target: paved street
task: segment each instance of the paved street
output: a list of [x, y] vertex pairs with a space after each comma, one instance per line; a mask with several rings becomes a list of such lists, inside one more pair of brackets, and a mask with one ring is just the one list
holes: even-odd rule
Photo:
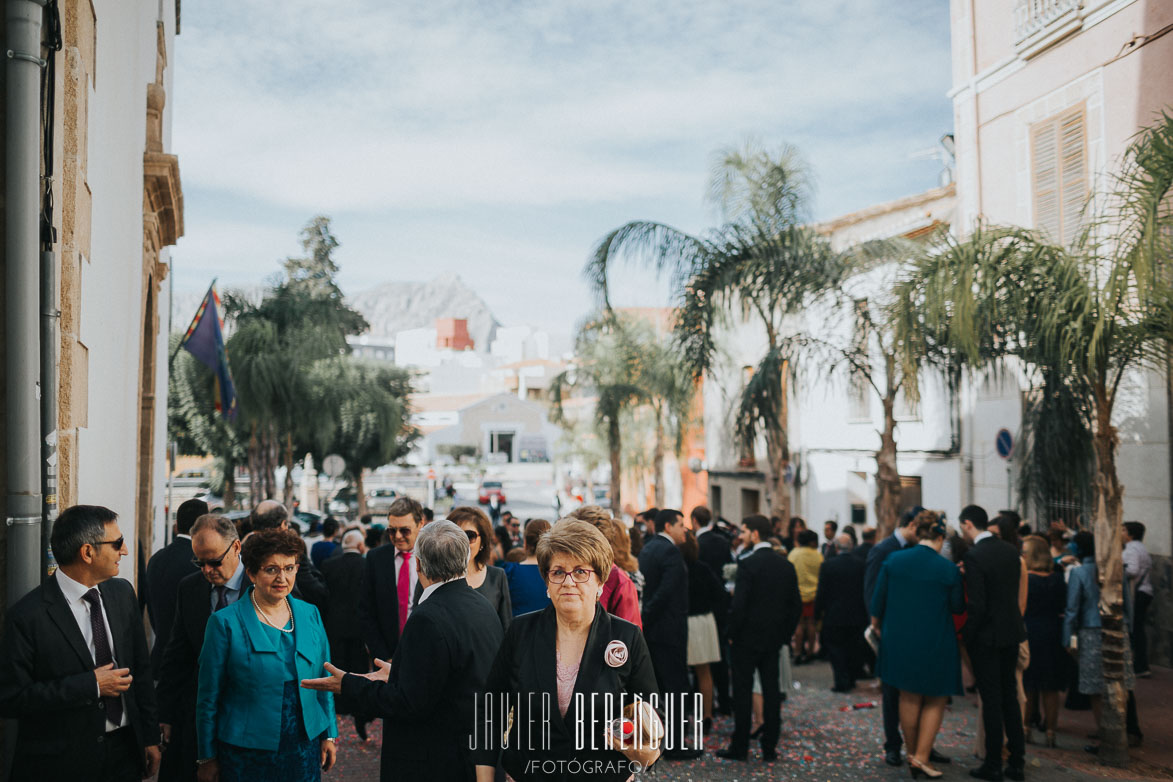
[[[878, 690], [867, 686], [848, 696], [830, 693], [830, 667], [822, 662], [795, 669], [797, 688], [784, 707], [783, 730], [779, 762], [767, 765], [758, 760], [741, 763], [717, 759], [713, 751], [726, 745], [733, 721], [718, 718], [704, 757], [689, 762], [662, 761], [640, 778], [653, 782], [689, 782], [796, 779], [892, 781], [909, 779], [907, 766], [895, 769], [885, 766], [879, 748], [882, 738]], [[1028, 747], [1027, 779], [1039, 782], [1082, 782], [1095, 779], [1173, 779], [1168, 745], [1169, 688], [1173, 687], [1173, 673], [1159, 668], [1154, 679], [1143, 682], [1149, 696], [1141, 698], [1141, 718], [1148, 735], [1146, 747], [1136, 753], [1130, 770], [1117, 771], [1100, 767], [1082, 749], [1091, 726], [1089, 713], [1062, 712], [1058, 749]], [[950, 706], [936, 747], [955, 761], [944, 768], [946, 780], [969, 779], [968, 770], [978, 764], [972, 756], [978, 713], [973, 696]], [[342, 720], [338, 772], [325, 777], [361, 782], [378, 780], [378, 739], [365, 746], [359, 744], [349, 720]], [[876, 701], [876, 709], [851, 710], [851, 704]]]

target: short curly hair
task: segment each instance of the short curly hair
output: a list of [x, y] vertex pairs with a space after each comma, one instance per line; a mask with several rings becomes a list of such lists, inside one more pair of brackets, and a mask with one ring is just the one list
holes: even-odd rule
[[605, 583], [610, 575], [613, 559], [613, 552], [610, 542], [593, 524], [577, 519], [565, 518], [560, 520], [546, 533], [542, 535], [537, 545], [536, 554], [541, 575], [546, 581], [555, 555], [564, 554], [590, 564], [595, 571], [600, 584]]
[[488, 516], [480, 508], [469, 506], [458, 506], [447, 513], [446, 518], [459, 526], [466, 523], [471, 523], [476, 527], [480, 540], [480, 547], [474, 559], [475, 565], [479, 568], [483, 568], [489, 564], [494, 533]]
[[269, 529], [254, 532], [244, 541], [241, 551], [241, 560], [250, 576], [256, 574], [272, 556], [291, 556], [297, 558], [299, 562], [305, 554], [305, 544], [296, 533], [285, 529]]

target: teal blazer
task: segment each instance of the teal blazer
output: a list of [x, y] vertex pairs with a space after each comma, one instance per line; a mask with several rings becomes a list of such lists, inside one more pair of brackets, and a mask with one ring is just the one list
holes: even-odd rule
[[[274, 751], [280, 747], [281, 711], [287, 663], [280, 656], [271, 632], [264, 627], [254, 611], [251, 586], [235, 603], [212, 614], [208, 622], [200, 655], [196, 715], [198, 758], [216, 758], [216, 740], [245, 748]], [[293, 615], [297, 679], [316, 678], [326, 675], [323, 664], [331, 658], [327, 638], [317, 607], [298, 599], [290, 598]], [[310, 739], [320, 736], [337, 737], [337, 731], [332, 693], [299, 689], [305, 732]]]

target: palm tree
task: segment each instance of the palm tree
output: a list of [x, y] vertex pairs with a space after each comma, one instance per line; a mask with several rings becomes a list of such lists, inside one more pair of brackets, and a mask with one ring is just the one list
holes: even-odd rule
[[766, 350], [741, 394], [736, 419], [737, 434], [750, 454], [759, 435], [764, 435], [769, 464], [772, 513], [783, 518], [790, 516], [790, 491], [784, 477], [790, 458], [787, 424], [788, 377], [798, 352], [798, 341], [786, 332], [788, 318], [805, 308], [815, 295], [834, 287], [841, 274], [841, 265], [826, 239], [807, 224], [810, 185], [796, 150], [786, 146], [774, 156], [748, 143], [743, 149], [723, 152], [713, 172], [709, 196], [720, 208], [724, 222], [699, 237], [658, 222], [634, 221], [612, 231], [600, 241], [583, 272], [609, 310], [609, 279], [616, 262], [639, 262], [671, 276], [677, 303], [673, 330], [678, 354], [695, 382], [713, 367], [717, 351], [716, 334], [731, 312], [758, 322], [765, 333]]
[[575, 388], [595, 395], [595, 426], [606, 441], [611, 471], [610, 480], [611, 507], [617, 511], [621, 508], [622, 449], [621, 420], [623, 413], [647, 401], [648, 392], [638, 381], [642, 359], [637, 346], [615, 318], [602, 318], [585, 322], [580, 328], [576, 340], [576, 357], [569, 367], [550, 381], [549, 394], [554, 422], [565, 425], [568, 421], [563, 402]]
[[1173, 326], [1173, 286], [1170, 263], [1173, 223], [1169, 192], [1173, 187], [1173, 118], [1165, 115], [1129, 145], [1114, 189], [1097, 215], [1089, 213], [1083, 231], [1069, 247], [1054, 245], [1049, 237], [1025, 229], [978, 227], [964, 242], [945, 238], [924, 255], [898, 295], [910, 311], [901, 334], [902, 339], [938, 341], [960, 361], [975, 367], [1014, 357], [1036, 378], [1062, 382], [1090, 417], [1094, 470], [1093, 518], [1101, 589], [1104, 676], [1107, 684], [1100, 728], [1100, 760], [1117, 766], [1127, 763], [1124, 718], [1126, 695], [1122, 678], [1127, 627], [1123, 619], [1122, 510], [1123, 491], [1116, 465], [1118, 434], [1112, 418], [1121, 382], [1130, 374], [1145, 370], [1166, 371]]

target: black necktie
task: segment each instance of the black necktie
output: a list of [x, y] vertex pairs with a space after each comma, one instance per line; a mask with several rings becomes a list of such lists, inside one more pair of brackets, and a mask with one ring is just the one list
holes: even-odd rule
[[224, 585], [218, 585], [213, 588], [216, 593], [216, 601], [214, 611], [217, 611], [228, 606], [227, 597], [227, 587]]
[[[99, 667], [113, 663], [114, 661], [105, 623], [103, 619], [99, 591], [95, 588], [91, 588], [83, 597], [90, 605], [90, 618], [95, 654], [95, 661]], [[114, 725], [119, 725], [122, 719], [123, 709], [120, 696], [102, 698], [107, 720]]]

